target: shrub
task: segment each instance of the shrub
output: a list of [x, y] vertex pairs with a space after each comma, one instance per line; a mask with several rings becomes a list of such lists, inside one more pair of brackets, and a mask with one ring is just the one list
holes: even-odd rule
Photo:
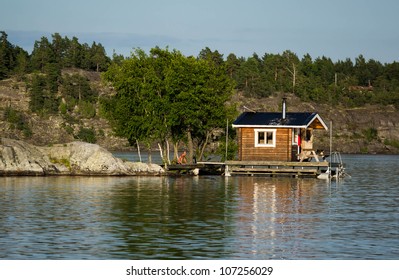
[[79, 112], [83, 118], [90, 118], [88, 119], [95, 117], [96, 113], [96, 110], [95, 105], [89, 102], [82, 101], [80, 102], [79, 103]]
[[67, 104], [63, 102], [62, 101], [59, 107], [59, 110], [61, 114], [65, 115], [67, 112]]
[[90, 128], [85, 128], [81, 127], [78, 133], [75, 137], [76, 138], [89, 143], [96, 143], [96, 137], [94, 129]]
[[378, 133], [377, 129], [373, 128], [370, 128], [363, 130], [363, 134], [367, 141], [370, 142], [376, 140], [378, 140]]
[[394, 147], [399, 149], [399, 140], [392, 139], [394, 140], [389, 139], [385, 139], [384, 142], [385, 145]]
[[64, 128], [65, 130], [68, 134], [72, 135], [74, 131], [73, 127], [72, 127], [68, 125], [67, 124]]
[[50, 157], [50, 161], [54, 164], [59, 164], [63, 165], [69, 169], [71, 168], [71, 164], [69, 159], [65, 158], [61, 158], [61, 159]]
[[15, 128], [22, 131], [24, 135], [26, 138], [30, 138], [32, 135], [32, 131], [23, 114], [17, 110], [14, 109], [10, 107], [6, 107], [4, 114], [4, 120], [10, 123], [11, 123], [11, 127], [14, 129]]

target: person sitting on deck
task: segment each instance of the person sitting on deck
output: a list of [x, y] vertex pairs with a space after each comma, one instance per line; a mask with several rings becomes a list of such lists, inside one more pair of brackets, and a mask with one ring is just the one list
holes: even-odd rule
[[183, 164], [187, 163], [186, 155], [186, 151], [184, 151], [179, 157], [177, 162], [179, 163], [177, 164]]

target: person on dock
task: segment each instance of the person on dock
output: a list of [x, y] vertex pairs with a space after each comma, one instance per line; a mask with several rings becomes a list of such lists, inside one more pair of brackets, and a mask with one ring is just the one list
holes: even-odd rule
[[178, 160], [178, 164], [183, 164], [187, 163], [186, 155], [186, 151], [185, 151], [179, 156]]

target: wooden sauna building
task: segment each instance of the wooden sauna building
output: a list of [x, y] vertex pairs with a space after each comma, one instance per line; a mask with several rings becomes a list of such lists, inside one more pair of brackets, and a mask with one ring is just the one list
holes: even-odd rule
[[273, 174], [284, 173], [296, 175], [314, 175], [316, 176], [322, 172], [321, 168], [329, 166], [316, 151], [313, 144], [314, 140], [314, 136], [313, 131], [317, 129], [328, 130], [328, 128], [320, 116], [314, 112], [286, 112], [286, 104], [284, 98], [282, 106], [283, 108], [282, 112], [259, 112], [251, 111], [243, 112], [233, 123], [233, 128], [237, 129], [238, 141], [238, 161], [230, 161], [226, 162], [226, 167], [228, 174], [233, 173], [256, 173]]

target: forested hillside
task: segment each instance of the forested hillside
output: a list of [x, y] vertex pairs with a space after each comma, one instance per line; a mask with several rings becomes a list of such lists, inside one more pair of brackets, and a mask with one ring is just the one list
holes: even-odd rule
[[321, 103], [342, 104], [353, 107], [368, 104], [394, 104], [399, 108], [399, 62], [383, 64], [372, 59], [367, 61], [362, 55], [358, 56], [354, 62], [350, 59], [341, 60], [334, 62], [329, 58], [323, 56], [313, 59], [310, 55], [306, 55], [302, 58], [298, 58], [296, 54], [286, 51], [281, 54], [264, 54], [261, 58], [256, 54], [248, 58], [237, 58], [233, 53], [226, 58], [226, 62], [230, 76], [237, 82], [237, 90], [244, 92], [244, 95], [254, 97], [265, 97], [277, 92], [288, 92], [293, 93], [304, 101], [313, 101]]
[[[399, 104], [399, 62], [382, 63], [373, 59], [366, 60], [361, 54], [353, 61], [348, 58], [334, 62], [328, 57], [321, 57], [313, 58], [308, 54], [301, 58], [294, 53], [288, 50], [280, 54], [266, 53], [262, 55], [254, 53], [250, 58], [238, 57], [232, 53], [225, 57], [216, 50], [212, 52], [209, 48], [205, 48], [198, 54], [198, 59], [211, 59], [216, 63], [225, 65], [228, 75], [235, 81], [237, 90], [243, 92], [245, 96], [256, 97], [265, 97], [277, 92], [288, 92], [293, 93], [305, 101], [342, 103], [348, 106], [360, 106], [366, 104]], [[53, 34], [51, 40], [45, 37], [35, 41], [33, 50], [30, 55], [24, 50], [8, 41], [6, 33], [2, 30], [0, 40], [0, 80], [13, 76], [20, 78], [29, 73], [42, 73], [47, 75], [50, 90], [55, 90], [55, 81], [62, 68], [76, 68], [101, 72], [107, 70], [112, 63], [120, 63], [125, 57], [114, 53], [111, 59], [106, 55], [104, 47], [99, 43], [94, 42], [90, 45], [86, 43], [80, 43], [77, 37], [70, 38], [64, 37], [57, 33]]]
[[[250, 57], [238, 57], [234, 54], [224, 55], [205, 47], [197, 57], [186, 57], [178, 52], [155, 48], [148, 54], [138, 49], [130, 58], [115, 53], [109, 58], [100, 42], [82, 43], [75, 36], [71, 39], [56, 33], [49, 38], [43, 37], [35, 41], [32, 54], [8, 41], [7, 32], [1, 31], [0, 36], [0, 131], [7, 137], [21, 138], [46, 144], [77, 139], [104, 144], [115, 149], [127, 144], [126, 138], [133, 144], [135, 140], [148, 141], [155, 135], [147, 133], [148, 137], [143, 137], [143, 126], [133, 127], [128, 134], [118, 133], [115, 111], [110, 101], [122, 91], [130, 90], [128, 85], [115, 85], [116, 70], [125, 69], [136, 72], [131, 75], [145, 80], [148, 85], [147, 92], [154, 90], [155, 94], [143, 99], [154, 108], [172, 102], [180, 102], [180, 108], [187, 114], [206, 116], [211, 120], [214, 113], [210, 106], [193, 107], [191, 111], [186, 108], [189, 101], [184, 105], [182, 100], [210, 94], [205, 102], [214, 103], [216, 99], [211, 98], [213, 87], [215, 96], [228, 105], [239, 105], [236, 114], [245, 104], [253, 109], [280, 109], [274, 105], [283, 94], [295, 101], [290, 109], [301, 109], [300, 103], [309, 104], [315, 109], [329, 110], [328, 117], [334, 117], [331, 108], [344, 114], [360, 109], [373, 108], [371, 112], [387, 112], [386, 117], [391, 118], [397, 114], [399, 106], [399, 62], [382, 63], [359, 55], [353, 62], [350, 58], [334, 61], [327, 57], [312, 58], [309, 54], [301, 57], [288, 50], [280, 54], [266, 53], [262, 55], [254, 54]], [[352, 129], [345, 126], [347, 140], [364, 140], [362, 152], [380, 152], [387, 147], [387, 152], [397, 151], [399, 144], [396, 119], [382, 120], [367, 126], [351, 123]], [[176, 130], [174, 125], [164, 136], [187, 141], [187, 126], [184, 132]], [[212, 137], [205, 128], [205, 118], [199, 122], [186, 121], [186, 125], [198, 128], [202, 123], [205, 130], [200, 138]], [[141, 51], [147, 64], [131, 68], [125, 68], [136, 60]], [[39, 126], [54, 126], [54, 137], [39, 138], [47, 132]], [[188, 84], [183, 86], [177, 82], [173, 84], [170, 79], [180, 80], [178, 75], [187, 76], [191, 74]], [[233, 110], [226, 107], [226, 112], [220, 115], [220, 119], [228, 117], [231, 121], [235, 116]], [[173, 67], [165, 66], [174, 54], [179, 62]], [[175, 96], [172, 87], [186, 90], [187, 95]], [[214, 79], [214, 85], [196, 80], [197, 74], [206, 80]], [[370, 142], [380, 144], [380, 149], [366, 149]], [[142, 124], [145, 120], [139, 117], [138, 110], [130, 112], [138, 115], [137, 122]], [[222, 122], [210, 124], [213, 128], [222, 126]], [[217, 82], [226, 84], [216, 91]], [[154, 71], [139, 74], [138, 69]], [[165, 115], [164, 122], [170, 121], [170, 116]], [[139, 99], [131, 96], [130, 103]], [[112, 144], [104, 139], [115, 139]], [[164, 82], [169, 78], [169, 88]], [[342, 133], [336, 137], [342, 141]], [[126, 140], [116, 137], [115, 132]], [[157, 95], [157, 89], [164, 93]], [[166, 71], [174, 71], [174, 76]], [[160, 112], [159, 107], [152, 112]], [[379, 118], [385, 117], [378, 113]], [[99, 73], [104, 73], [102, 79]]]

